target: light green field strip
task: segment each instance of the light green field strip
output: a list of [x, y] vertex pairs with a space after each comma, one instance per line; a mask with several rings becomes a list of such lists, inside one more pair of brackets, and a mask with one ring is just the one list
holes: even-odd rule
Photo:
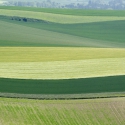
[[93, 59], [116, 58], [124, 58], [125, 56], [125, 49], [111, 48], [92, 48], [74, 47], [0, 47], [0, 62], [35, 62], [40, 62], [57, 61], [67, 61], [76, 60]]
[[125, 98], [121, 98], [103, 99], [80, 100], [34, 100], [14, 99], [0, 98], [0, 124], [3, 125], [110, 125], [124, 125], [125, 121]]
[[68, 15], [56, 14], [41, 12], [26, 11], [16, 10], [12, 10], [0, 9], [0, 15], [13, 16], [23, 17], [30, 18], [39, 19], [51, 22], [66, 24], [75, 23], [86, 23], [97, 22], [108, 21], [121, 20], [125, 20], [125, 17], [118, 17], [112, 16], [114, 17], [106, 16], [101, 16], [103, 17], [97, 16], [78, 16]]
[[1, 47], [0, 50], [0, 77], [7, 78], [11, 78], [32, 79], [62, 79], [79, 78], [98, 77], [103, 76], [124, 75], [125, 75], [125, 49], [121, 49], [101, 48], [79, 48], [71, 47], [73, 48], [67, 47], [68, 48], [62, 47], [10, 47]]
[[107, 58], [103, 59], [94, 59], [80, 60], [62, 61], [36, 62], [21, 62], [14, 63], [10, 62], [6, 63], [0, 63], [0, 77], [5, 78], [10, 78], [29, 79], [65, 79], [80, 78], [99, 77], [106, 76], [125, 75], [125, 58]]

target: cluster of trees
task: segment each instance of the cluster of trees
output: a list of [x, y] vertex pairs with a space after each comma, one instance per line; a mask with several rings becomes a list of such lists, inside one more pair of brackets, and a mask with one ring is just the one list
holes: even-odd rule
[[5, 16], [3, 17], [6, 18], [10, 18], [8, 19], [17, 21], [28, 22], [37, 22], [48, 23], [50, 22], [42, 20], [29, 18], [20, 17], [12, 16], [14, 17], [9, 16], [11, 17]]
[[87, 8], [91, 9], [95, 8], [93, 9], [125, 9], [125, 0], [110, 0], [107, 2], [104, 1], [106, 0], [88, 0], [88, 2], [84, 3], [86, 2], [79, 2], [79, 0], [76, 1], [78, 2], [67, 3], [62, 5], [60, 1], [60, 4], [59, 2], [55, 2], [51, 0], [37, 1], [20, 1], [22, 0], [16, 1], [12, 1], [10, 0], [9, 2], [5, 3], [6, 5], [15, 6], [26, 6], [35, 7], [50, 8], [72, 8], [87, 9]]

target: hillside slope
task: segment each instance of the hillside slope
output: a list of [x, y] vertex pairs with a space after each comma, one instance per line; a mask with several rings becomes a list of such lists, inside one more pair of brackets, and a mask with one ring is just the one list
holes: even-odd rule
[[0, 46], [68, 46], [87, 47], [85, 46], [92, 47], [124, 47], [124, 44], [118, 43], [115, 44], [111, 42], [91, 39], [86, 38], [77, 36], [75, 36], [68, 34], [61, 33], [45, 30], [44, 30], [37, 28], [33, 28], [25, 26], [17, 25], [18, 24], [9, 23], [4, 21], [0, 21], [0, 28], [1, 26], [0, 35]]
[[[58, 99], [61, 93], [61, 98], [85, 98], [85, 94], [89, 94], [89, 98], [93, 97], [93, 92], [95, 97], [101, 97], [124, 96], [125, 89], [124, 85], [125, 77], [125, 35], [125, 17], [123, 12], [119, 11], [115, 14], [114, 10], [109, 14], [105, 13], [108, 11], [95, 11], [91, 10], [87, 11], [82, 10], [77, 10], [75, 14], [73, 10], [61, 10], [57, 13], [54, 9], [51, 14], [50, 9], [24, 8], [6, 7], [0, 9], [0, 76], [0, 96], [11, 97], [19, 97], [32, 98], [32, 94], [34, 98], [55, 98], [55, 94]], [[80, 14], [76, 14], [80, 11]], [[101, 17], [101, 13], [103, 13]]]
[[11, 125], [9, 124], [16, 125], [29, 125], [33, 124], [42, 125], [87, 125], [104, 125], [108, 124], [113, 125], [123, 125], [125, 122], [124, 115], [125, 117], [125, 109], [124, 111], [125, 105], [125, 98], [102, 99], [80, 100], [33, 100], [17, 99], [13, 99], [1, 98], [0, 101], [0, 124], [5, 125]]
[[[119, 11], [89, 10], [79, 10], [73, 11], [75, 10], [51, 9], [30, 8], [20, 7], [0, 7], [0, 26], [1, 28], [0, 33], [1, 31], [0, 42], [1, 46], [82, 46], [87, 47], [85, 46], [94, 47], [115, 47], [119, 48], [120, 47], [124, 48], [125, 46], [125, 41], [124, 43], [125, 35], [124, 37], [125, 30], [125, 26], [124, 28], [125, 22], [125, 18], [124, 11]], [[52, 11], [50, 14], [50, 10]], [[109, 12], [109, 14], [106, 13]]]
[[56, 14], [52, 13], [40, 12], [28, 11], [18, 10], [14, 10], [0, 9], [0, 15], [13, 16], [25, 17], [26, 19], [26, 17], [29, 18], [39, 19], [51, 22], [66, 24], [82, 23], [100, 22], [105, 21], [123, 20], [125, 20], [125, 17], [109, 16], [82, 16], [70, 15]]

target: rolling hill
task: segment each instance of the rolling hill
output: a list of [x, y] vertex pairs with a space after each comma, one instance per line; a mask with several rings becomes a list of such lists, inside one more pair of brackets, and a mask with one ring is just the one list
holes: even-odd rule
[[95, 124], [102, 125], [123, 125], [125, 121], [125, 69], [125, 11], [97, 10], [84, 10], [52, 9], [20, 7], [0, 7], [0, 124], [5, 125], [85, 125], [83, 124], [91, 125]]
[[[33, 86], [31, 86], [31, 90], [29, 94], [38, 94], [36, 89], [33, 92], [32, 88], [38, 79], [38, 84], [35, 84], [36, 86], [42, 83], [41, 85], [46, 86], [47, 80], [50, 80], [48, 85], [48, 94], [66, 94], [75, 94], [83, 94], [82, 98], [84, 98], [84, 89], [88, 88], [83, 85], [88, 83], [88, 85], [100, 86], [98, 83], [102, 84], [104, 82], [105, 86], [107, 82], [107, 89], [95, 87], [94, 93], [107, 93], [111, 96], [114, 96], [110, 93], [120, 92], [124, 93], [124, 82], [125, 69], [124, 65], [125, 59], [125, 49], [124, 51], [125, 44], [124, 40], [125, 38], [124, 34], [125, 30], [124, 25], [125, 21], [124, 11], [119, 11], [89, 10], [76, 10], [50, 9], [45, 9], [13, 7], [0, 7], [0, 49], [0, 73], [1, 71], [0, 78], [1, 76], [0, 83], [2, 87], [0, 91], [6, 95], [6, 93], [12, 93], [16, 94], [19, 89], [20, 89], [20, 85], [28, 91], [29, 88], [25, 87], [23, 83], [27, 82], [27, 86], [33, 82]], [[67, 92], [69, 89], [69, 93], [65, 93], [65, 91], [61, 91], [56, 93], [49, 91], [51, 87], [51, 83], [56, 83], [57, 81], [58, 85], [54, 87], [61, 87], [62, 83], [69, 85], [75, 83], [73, 88], [77, 88], [77, 92], [73, 89], [71, 93], [70, 92], [70, 88], [67, 87]], [[13, 91], [7, 89], [8, 83], [13, 85]], [[41, 86], [40, 89], [41, 95], [47, 94], [43, 92]], [[85, 94], [93, 93], [93, 91], [89, 90]], [[109, 90], [108, 84], [112, 86]], [[90, 80], [90, 84], [85, 80]], [[23, 94], [22, 92], [17, 94]], [[67, 98], [71, 98], [68, 95]], [[4, 85], [3, 82], [3, 77], [4, 79]], [[76, 87], [80, 84], [78, 88]], [[112, 89], [114, 85], [114, 89]], [[17, 86], [16, 88], [15, 83]], [[117, 88], [122, 87], [119, 89]]]

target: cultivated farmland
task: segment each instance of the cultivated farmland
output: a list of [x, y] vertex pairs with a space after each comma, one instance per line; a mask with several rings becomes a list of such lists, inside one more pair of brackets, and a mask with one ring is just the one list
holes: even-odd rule
[[[80, 98], [86, 98], [91, 96], [85, 95], [91, 93], [95, 93], [95, 97], [99, 97], [98, 93], [102, 92], [101, 97], [109, 95], [110, 96], [123, 96], [124, 92], [125, 66], [124, 64], [125, 60], [125, 50], [116, 48], [89, 48], [67, 47], [1, 47], [0, 54], [0, 73], [1, 71], [0, 78], [1, 76], [0, 83], [1, 87], [0, 90], [0, 96], [15, 97], [23, 97], [34, 98], [32, 97], [39, 98]], [[29, 94], [27, 95], [16, 95], [16, 93], [21, 94]], [[8, 92], [9, 93], [14, 93], [9, 96]], [[91, 87], [89, 86], [93, 86], [93, 90]], [[58, 95], [59, 94], [64, 94], [62, 95]], [[68, 94], [74, 94], [73, 95]], [[117, 92], [122, 92], [120, 93]]]
[[35, 124], [40, 125], [86, 125], [96, 125], [96, 124], [100, 125], [104, 125], [108, 124], [113, 125], [124, 125], [125, 121], [124, 116], [125, 118], [125, 98], [117, 98], [107, 99], [77, 100], [49, 100], [44, 101], [33, 100], [15, 99], [11, 99], [1, 98], [0, 101], [0, 124], [5, 125], [31, 125]]
[[[125, 11], [101, 10], [83, 10], [53, 9], [21, 7], [0, 7], [0, 97], [0, 125], [85, 125], [110, 125], [124, 125], [125, 110], [125, 46]], [[34, 99], [47, 99], [45, 100], [32, 100]], [[103, 99], [96, 99], [98, 98], [105, 98]], [[51, 100], [53, 99], [59, 99], [57, 100]], [[63, 100], [65, 99], [71, 99], [69, 100]]]
[[[109, 93], [119, 93], [114, 95], [116, 96], [121, 92], [124, 96], [124, 90], [125, 60], [125, 53], [124, 46], [125, 48], [124, 38], [125, 38], [124, 34], [125, 30], [124, 25], [124, 17], [125, 19], [124, 11], [105, 11], [75, 10], [47, 9], [43, 9], [12, 7], [0, 7], [0, 28], [1, 26], [0, 35], [0, 78], [1, 76], [0, 83], [2, 87], [0, 91], [2, 92], [1, 95], [7, 95], [9, 93], [15, 96], [16, 93], [21, 94], [42, 94], [42, 98], [44, 94], [82, 94], [82, 96], [76, 96], [84, 98], [83, 94], [96, 93], [107, 93], [111, 96]], [[27, 90], [27, 87], [24, 86], [24, 82], [28, 86], [32, 83], [34, 88], [34, 92], [29, 86], [29, 93]], [[62, 89], [62, 91], [56, 92], [55, 90], [62, 86], [64, 84], [63, 88], [67, 87], [67, 90]], [[90, 87], [94, 83], [94, 90], [89, 90], [86, 84]], [[11, 89], [7, 89], [8, 83], [15, 88]], [[100, 87], [98, 87], [104, 83], [107, 87], [103, 89]], [[20, 91], [20, 85], [26, 89], [26, 91]], [[41, 86], [39, 91], [37, 91], [39, 85]], [[48, 85], [48, 88], [41, 87]], [[75, 86], [70, 90], [71, 85]], [[51, 92], [50, 87], [54, 88]], [[72, 96], [67, 96], [69, 99]], [[45, 88], [46, 92], [42, 90]], [[36, 90], [34, 86], [36, 86]], [[15, 83], [17, 86], [16, 88]]]
[[51, 13], [39, 12], [27, 11], [15, 10], [11, 10], [1, 9], [0, 12], [1, 15], [10, 16], [15, 16], [22, 17], [33, 18], [47, 21], [57, 23], [67, 24], [78, 23], [90, 23], [95, 22], [110, 21], [121, 20], [125, 20], [125, 17], [118, 17], [112, 16], [114, 17], [106, 16], [94, 16], [88, 17], [90, 16], [83, 16], [85, 17], [81, 16], [69, 15], [55, 14]]

